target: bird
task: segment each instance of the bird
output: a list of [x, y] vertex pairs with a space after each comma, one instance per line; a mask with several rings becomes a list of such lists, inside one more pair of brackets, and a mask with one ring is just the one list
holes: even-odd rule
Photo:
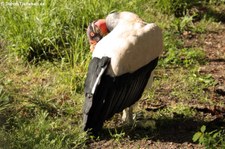
[[[90, 42], [92, 49], [92, 58], [89, 64], [88, 69], [87, 76], [85, 80], [84, 87], [85, 99], [83, 107], [83, 129], [96, 135], [102, 128], [105, 121], [110, 119], [115, 114], [120, 112], [136, 103], [141, 97], [146, 87], [151, 83], [153, 72], [157, 65], [159, 57], [163, 50], [163, 42], [162, 29], [154, 23], [150, 23], [144, 22], [136, 13], [124, 11], [122, 12], [114, 12], [110, 14], [104, 19], [91, 23], [88, 28], [87, 33], [88, 36], [94, 34], [90, 39], [95, 41]], [[95, 34], [95, 28], [98, 28], [97, 34]]]
[[[87, 29], [87, 35], [90, 45], [90, 51], [93, 52], [96, 44], [114, 28], [118, 22], [118, 17], [121, 21], [121, 19], [131, 22], [135, 22], [140, 21], [138, 22], [143, 22], [141, 18], [139, 18], [136, 14], [128, 12], [123, 12], [119, 13], [114, 13], [110, 16], [107, 17], [107, 24], [106, 26], [106, 21], [105, 19], [101, 19], [94, 21], [91, 23], [89, 25]], [[122, 120], [128, 124], [132, 124], [133, 122], [133, 106], [123, 110]], [[115, 19], [109, 19], [113, 17]], [[151, 77], [150, 81], [152, 79]], [[118, 16], [119, 14], [119, 18]]]

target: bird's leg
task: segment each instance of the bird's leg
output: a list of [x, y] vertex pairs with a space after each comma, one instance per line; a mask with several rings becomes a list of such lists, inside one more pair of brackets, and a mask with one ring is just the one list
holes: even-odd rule
[[153, 82], [154, 72], [153, 70], [152, 72], [149, 79], [147, 84], [145, 88], [148, 89], [150, 89], [152, 85]]
[[[133, 114], [133, 110], [136, 104], [133, 105], [123, 110], [122, 117], [123, 122], [127, 123], [128, 125], [132, 125], [134, 122], [134, 118], [135, 120], [136, 115]], [[146, 86], [146, 89], [148, 89], [152, 86], [153, 78], [154, 71], [153, 71], [150, 77]]]
[[123, 122], [127, 123], [128, 125], [132, 125], [134, 122], [133, 115], [133, 111], [134, 105], [131, 106], [123, 110], [122, 118]]

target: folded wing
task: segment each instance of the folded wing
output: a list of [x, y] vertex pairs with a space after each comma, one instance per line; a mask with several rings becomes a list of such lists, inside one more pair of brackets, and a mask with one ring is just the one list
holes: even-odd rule
[[[110, 58], [104, 57], [100, 59], [98, 58], [93, 58], [89, 67], [87, 78], [85, 84], [85, 93], [84, 116], [84, 130], [91, 129], [94, 133], [99, 131], [102, 127], [104, 121], [109, 119], [116, 113], [120, 112], [124, 109], [134, 104], [138, 100], [139, 100], [145, 88], [151, 73], [157, 64], [158, 58], [155, 59], [146, 65], [132, 73], [127, 73], [116, 77], [112, 77], [106, 74], [105, 67], [108, 67], [110, 63]], [[102, 74], [102, 70], [104, 71]], [[97, 86], [94, 85], [97, 84]]]

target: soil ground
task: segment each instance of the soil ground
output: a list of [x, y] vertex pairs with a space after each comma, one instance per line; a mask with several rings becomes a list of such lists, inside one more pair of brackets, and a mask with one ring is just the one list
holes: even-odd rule
[[[210, 115], [212, 116], [212, 120], [208, 122], [201, 121], [197, 121], [193, 119], [189, 119], [183, 118], [179, 115], [174, 119], [163, 119], [152, 122], [158, 125], [163, 124], [164, 122], [168, 123], [167, 127], [163, 126], [158, 130], [156, 135], [154, 130], [152, 132], [146, 129], [142, 126], [139, 127], [138, 124], [134, 127], [129, 127], [127, 128], [123, 126], [117, 128], [116, 131], [120, 133], [122, 129], [127, 134], [118, 133], [119, 136], [114, 136], [114, 138], [110, 135], [109, 130], [113, 134], [115, 131], [115, 129], [108, 130], [103, 130], [103, 135], [96, 141], [91, 140], [87, 144], [88, 148], [141, 148], [148, 148], [157, 149], [161, 148], [163, 149], [167, 148], [174, 149], [180, 148], [195, 149], [200, 149], [205, 147], [198, 144], [193, 143], [192, 139], [193, 135], [197, 130], [195, 129], [200, 127], [204, 124], [208, 126], [217, 126], [224, 125], [223, 121], [220, 120], [224, 118], [224, 111], [225, 111], [223, 107], [207, 107], [207, 105], [198, 105], [201, 103], [193, 103], [198, 106], [207, 108], [200, 108], [197, 110], [202, 110], [204, 114], [206, 112], [205, 116]], [[210, 96], [213, 102], [223, 101], [225, 104], [225, 25], [224, 23], [219, 31], [215, 32], [208, 32], [204, 34], [200, 34], [192, 36], [192, 38], [184, 38], [185, 46], [188, 47], [201, 47], [205, 51], [206, 57], [206, 63], [200, 67], [200, 73], [205, 74], [211, 74], [216, 81], [215, 87], [211, 88], [207, 88], [206, 91], [210, 93]], [[162, 97], [163, 102], [170, 105], [172, 101], [169, 101], [166, 97], [166, 93], [164, 98]], [[142, 124], [146, 120], [142, 120]], [[191, 106], [192, 103], [187, 103]]]

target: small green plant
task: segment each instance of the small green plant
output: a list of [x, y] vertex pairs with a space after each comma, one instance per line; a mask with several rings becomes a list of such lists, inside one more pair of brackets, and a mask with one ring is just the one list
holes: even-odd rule
[[206, 129], [206, 127], [204, 124], [200, 129], [200, 131], [196, 132], [193, 137], [194, 138], [192, 138], [194, 142], [199, 141], [200, 144], [203, 144], [204, 142], [204, 137]]
[[187, 49], [188, 48], [176, 49], [170, 48], [165, 55], [165, 57], [162, 62], [162, 65], [169, 65], [167, 64], [178, 65], [188, 67], [197, 64], [203, 64], [204, 62], [205, 55], [202, 50], [198, 49], [191, 48]]
[[172, 27], [181, 34], [185, 31], [189, 31], [193, 29], [194, 27], [195, 29], [193, 22], [193, 17], [195, 16], [189, 16], [187, 15], [181, 18], [175, 18], [172, 23]]
[[119, 141], [125, 136], [125, 132], [123, 130], [120, 132], [119, 133], [117, 129], [115, 129], [115, 132], [111, 132], [109, 129], [110, 136], [117, 142], [121, 142]]
[[224, 129], [211, 131], [212, 132], [208, 132], [206, 131], [206, 127], [204, 124], [200, 129], [200, 131], [199, 131], [194, 134], [192, 139], [194, 142], [198, 142], [198, 143], [203, 145], [207, 148], [209, 149], [224, 148], [225, 146], [225, 133]]
[[198, 78], [199, 83], [201, 83], [205, 85], [205, 87], [207, 87], [211, 86], [216, 85], [216, 82], [213, 78], [211, 74], [204, 75], [198, 76], [195, 74], [193, 74], [193, 78], [194, 77]]

